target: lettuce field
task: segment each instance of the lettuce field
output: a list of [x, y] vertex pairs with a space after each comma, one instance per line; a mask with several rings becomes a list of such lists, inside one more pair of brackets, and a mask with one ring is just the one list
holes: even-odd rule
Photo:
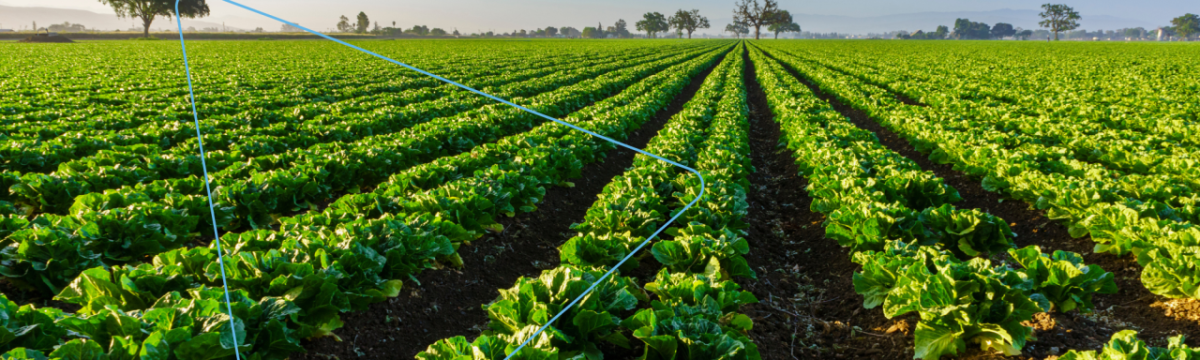
[[[536, 360], [976, 359], [1200, 359], [1200, 83], [1200, 47], [1188, 44], [734, 40], [458, 40], [450, 41], [359, 41], [354, 44], [696, 169], [704, 176], [704, 195], [693, 208], [683, 209], [702, 192], [700, 178], [688, 171], [328, 41], [193, 41], [188, 43], [200, 129], [196, 129], [178, 42], [101, 41], [70, 44], [1, 44], [0, 79], [0, 358], [106, 360], [314, 359]], [[678, 219], [642, 248], [643, 242], [676, 215]], [[204, 170], [210, 175], [213, 208], [205, 189]], [[601, 276], [632, 253], [611, 277]], [[534, 333], [565, 309], [545, 332]]]

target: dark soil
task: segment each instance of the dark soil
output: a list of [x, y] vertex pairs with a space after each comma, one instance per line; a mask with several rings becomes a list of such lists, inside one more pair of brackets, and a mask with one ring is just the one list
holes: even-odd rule
[[60, 309], [69, 313], [74, 313], [82, 308], [80, 305], [54, 300], [52, 296], [48, 296], [39, 291], [34, 290], [30, 290], [27, 284], [24, 286], [12, 283], [12, 279], [0, 277], [0, 293], [10, 301], [16, 304], [21, 305], [31, 304], [37, 307], [50, 307]]
[[26, 43], [73, 43], [75, 42], [63, 36], [59, 35], [51, 36], [39, 35], [35, 35], [19, 41], [17, 42]]
[[[558, 247], [574, 234], [569, 228], [574, 220], [581, 219], [602, 189], [614, 177], [623, 173], [632, 162], [635, 153], [622, 147], [608, 152], [606, 160], [585, 166], [582, 178], [574, 180], [574, 188], [554, 187], [546, 189], [546, 194], [537, 211], [497, 220], [505, 227], [501, 233], [488, 235], [459, 249], [465, 265], [462, 269], [444, 269], [426, 272], [418, 276], [419, 286], [410, 282], [400, 297], [372, 305], [367, 311], [343, 314], [344, 326], [334, 332], [340, 340], [328, 336], [303, 343], [307, 353], [292, 355], [292, 360], [361, 358], [378, 359], [411, 358], [439, 339], [461, 335], [472, 339], [485, 329], [489, 318], [480, 306], [496, 299], [499, 290], [511, 287], [520, 276], [537, 276], [543, 271], [559, 265]], [[714, 66], [699, 74], [669, 106], [630, 135], [626, 143], [638, 148], [643, 147], [684, 104], [692, 98]]]
[[750, 226], [747, 230], [751, 251], [746, 257], [759, 279], [738, 279], [740, 283], [761, 301], [742, 310], [756, 322], [751, 334], [764, 359], [827, 359], [832, 358], [911, 359], [911, 326], [916, 318], [886, 319], [880, 309], [862, 309], [862, 296], [853, 291], [852, 276], [860, 267], [851, 262], [848, 250], [824, 236], [823, 215], [809, 210], [811, 199], [805, 190], [808, 181], [800, 176], [791, 153], [784, 147], [780, 129], [769, 109], [764, 93], [757, 82], [753, 65], [747, 56], [745, 60], [751, 131], [750, 136], [752, 163], [756, 170], [750, 177], [751, 186], [747, 192], [750, 211], [746, 220]]
[[[1125, 329], [1139, 330], [1139, 337], [1152, 344], [1164, 345], [1167, 337], [1182, 334], [1193, 335], [1187, 342], [1191, 346], [1200, 345], [1200, 341], [1193, 334], [1200, 334], [1200, 301], [1173, 301], [1151, 294], [1140, 282], [1141, 268], [1132, 256], [1123, 257], [1092, 253], [1094, 243], [1089, 237], [1071, 238], [1065, 224], [1046, 218], [1045, 211], [1039, 210], [1022, 201], [1007, 199], [1001, 194], [987, 191], [982, 188], [981, 179], [968, 176], [956, 170], [949, 164], [937, 164], [929, 160], [927, 156], [915, 150], [906, 140], [867, 116], [865, 112], [855, 109], [826, 93], [794, 69], [784, 66], [787, 70], [859, 127], [874, 132], [885, 147], [913, 160], [923, 169], [945, 179], [946, 183], [958, 190], [964, 200], [954, 205], [960, 208], [974, 208], [1004, 218], [1018, 235], [1015, 241], [1018, 246], [1039, 245], [1044, 253], [1056, 250], [1072, 251], [1083, 255], [1086, 263], [1099, 265], [1105, 270], [1114, 273], [1119, 290], [1117, 294], [1098, 294], [1093, 298], [1097, 313], [1084, 315], [1076, 312], [1051, 314], [1053, 327], [1035, 331], [1036, 340], [1027, 344], [1022, 358], [1039, 359], [1069, 349], [1098, 349], [1117, 331]], [[926, 106], [914, 100], [893, 92], [899, 100], [909, 105]], [[997, 357], [976, 352], [979, 358]]]

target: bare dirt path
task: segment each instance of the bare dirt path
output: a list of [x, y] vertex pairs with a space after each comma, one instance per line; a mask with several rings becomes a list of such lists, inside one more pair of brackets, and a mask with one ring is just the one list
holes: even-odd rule
[[761, 302], [743, 309], [755, 320], [755, 327], [751, 334], [765, 359], [910, 359], [911, 342], [909, 326], [916, 318], [886, 319], [880, 310], [862, 310], [862, 297], [853, 291], [852, 276], [860, 267], [851, 262], [849, 252], [824, 236], [823, 215], [808, 209], [812, 200], [804, 189], [808, 184], [806, 179], [799, 175], [793, 154], [781, 144], [782, 135], [754, 73], [754, 65], [744, 53], [745, 60], [751, 131], [750, 135], [752, 162], [756, 170], [750, 177], [751, 187], [748, 191], [749, 213], [747, 217], [750, 253], [745, 257], [757, 273], [758, 279], [739, 279], [739, 283], [756, 295]]

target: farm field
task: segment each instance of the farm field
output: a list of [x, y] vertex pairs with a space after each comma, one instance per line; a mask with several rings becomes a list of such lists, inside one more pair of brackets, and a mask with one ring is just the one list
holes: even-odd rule
[[[780, 359], [1095, 358], [1094, 351], [1169, 353], [1172, 359], [1200, 359], [1200, 153], [1200, 74], [1193, 64], [1200, 47], [1188, 44], [817, 41], [529, 41], [465, 40], [457, 41], [360, 41], [361, 46], [696, 169], [706, 178], [705, 196], [692, 209], [679, 213], [701, 190], [694, 174], [332, 43], [316, 41], [189, 41], [205, 160], [201, 164], [178, 42], [87, 42], [57, 45], [0, 43], [0, 52], [28, 60], [0, 63], [0, 351], [6, 357], [72, 359], [232, 359], [236, 350], [251, 359], [502, 359], [629, 253], [636, 255], [513, 358], [530, 359]], [[218, 266], [212, 228], [220, 230], [226, 277]], [[643, 249], [641, 243], [677, 213], [679, 218]], [[206, 166], [212, 181], [214, 214], [201, 175]]]

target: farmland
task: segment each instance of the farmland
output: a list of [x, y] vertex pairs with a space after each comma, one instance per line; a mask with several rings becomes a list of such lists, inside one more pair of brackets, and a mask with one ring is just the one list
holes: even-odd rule
[[[239, 355], [255, 359], [322, 359], [333, 358], [502, 359], [563, 309], [564, 315], [513, 358], [530, 359], [1046, 358], [1089, 359], [1089, 351], [1170, 353], [1173, 359], [1200, 359], [1200, 165], [1199, 47], [1189, 45], [983, 42], [696, 41], [361, 41], [358, 45], [698, 170], [705, 178], [704, 197], [683, 211], [702, 191], [696, 174], [329, 42], [189, 41], [200, 129], [194, 124], [177, 43], [0, 44], [0, 51], [25, 60], [0, 63], [0, 342], [7, 357], [82, 359], [229, 359]], [[642, 248], [642, 243], [676, 214], [676, 221]], [[636, 254], [610, 277], [598, 279], [629, 254]], [[595, 290], [572, 308], [566, 305], [595, 283]], [[212, 211], [202, 174], [211, 177]], [[196, 130], [203, 134], [205, 158], [201, 160]], [[217, 228], [225, 267], [218, 266]]]

